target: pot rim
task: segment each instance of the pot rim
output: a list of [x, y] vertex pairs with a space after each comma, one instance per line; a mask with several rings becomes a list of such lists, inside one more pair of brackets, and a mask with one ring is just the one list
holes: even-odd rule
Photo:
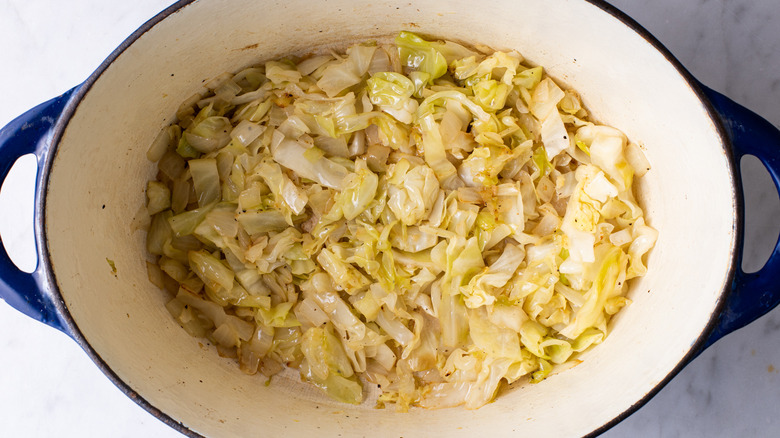
[[[170, 416], [145, 399], [118, 376], [87, 341], [68, 309], [58, 286], [52, 264], [45, 232], [46, 202], [51, 167], [57, 154], [58, 145], [70, 120], [82, 100], [110, 65], [141, 37], [159, 23], [197, 0], [178, 0], [143, 24], [123, 41], [74, 92], [55, 124], [53, 129], [49, 147], [40, 170], [39, 184], [36, 190], [35, 221], [35, 238], [39, 248], [40, 263], [44, 270], [45, 287], [51, 291], [54, 305], [67, 333], [72, 337], [98, 367], [122, 392], [145, 410], [166, 424], [184, 435], [195, 438], [203, 436]], [[708, 322], [678, 364], [646, 394], [611, 420], [586, 435], [590, 437], [600, 435], [627, 418], [643, 406], [674, 378], [681, 370], [703, 350], [710, 335], [716, 328], [719, 316], [725, 307], [735, 275], [743, 240], [743, 202], [741, 178], [730, 138], [718, 114], [702, 89], [700, 83], [662, 43], [636, 21], [620, 10], [603, 0], [583, 0], [615, 18], [646, 41], [671, 64], [697, 97], [709, 116], [724, 147], [725, 157], [733, 177], [732, 194], [734, 201], [735, 232], [731, 243], [730, 254], [731, 261], [718, 299]]]

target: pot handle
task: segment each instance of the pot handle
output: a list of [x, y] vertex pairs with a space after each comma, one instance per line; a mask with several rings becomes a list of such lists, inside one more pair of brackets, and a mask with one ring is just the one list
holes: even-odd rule
[[[740, 239], [734, 277], [729, 294], [716, 326], [705, 344], [705, 348], [727, 334], [745, 326], [767, 313], [780, 303], [780, 238], [776, 243], [772, 254], [769, 259], [759, 271], [752, 273], [742, 271], [743, 243]], [[736, 182], [742, 191], [739, 161], [744, 155], [753, 155], [761, 161], [770, 174], [776, 188], [780, 193], [780, 131], [765, 119], [721, 94], [702, 85], [702, 89], [713, 105], [732, 141], [736, 177]], [[740, 217], [744, 217], [744, 205], [739, 204]]]
[[[75, 87], [62, 95], [41, 104], [35, 107], [13, 120], [0, 130], [0, 183], [4, 182], [13, 164], [23, 155], [34, 154], [37, 162], [36, 199], [42, 180], [41, 170], [50, 147], [55, 124], [69, 101], [71, 96], [79, 87]], [[46, 272], [40, 261], [40, 252], [36, 270], [29, 274], [19, 269], [10, 259], [0, 237], [0, 297], [12, 307], [30, 317], [67, 333], [56, 309], [52, 292], [45, 278]]]

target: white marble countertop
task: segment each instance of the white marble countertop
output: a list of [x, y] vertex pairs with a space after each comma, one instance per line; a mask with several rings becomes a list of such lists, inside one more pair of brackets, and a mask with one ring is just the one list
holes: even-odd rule
[[[139, 407], [109, 382], [74, 342], [61, 333], [23, 316], [0, 300], [0, 436], [13, 437], [175, 437], [180, 435]], [[690, 364], [644, 407], [604, 435], [612, 437], [780, 436], [780, 309], [776, 309], [753, 324], [721, 340]], [[169, 4], [170, 0], [135, 0], [131, 2], [110, 2], [99, 0], [0, 0], [0, 81], [1, 85], [0, 126], [32, 107], [82, 82], [127, 35]], [[740, 102], [780, 127], [780, 16], [780, 4], [775, 0], [612, 0], [614, 4], [647, 28], [702, 82]], [[36, 266], [31, 223], [33, 169], [29, 161], [7, 181], [0, 198], [0, 234], [16, 261], [29, 270]], [[747, 231], [746, 265], [757, 269], [768, 255], [778, 234], [780, 203], [768, 177], [756, 163], [749, 163], [746, 179]]]

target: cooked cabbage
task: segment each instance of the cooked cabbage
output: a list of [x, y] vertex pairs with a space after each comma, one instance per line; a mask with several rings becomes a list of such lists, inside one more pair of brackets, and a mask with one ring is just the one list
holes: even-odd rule
[[377, 405], [393, 404], [402, 412], [412, 406], [477, 408], [493, 400], [502, 383], [526, 379], [536, 383], [606, 338], [610, 317], [630, 302], [627, 281], [647, 273], [645, 258], [659, 235], [647, 222], [633, 194], [633, 180], [650, 169], [641, 149], [617, 129], [591, 122], [576, 92], [563, 89], [538, 66], [526, 65], [518, 52], [478, 52], [452, 42], [430, 41], [409, 32], [401, 32], [391, 44], [363, 43], [338, 53], [272, 61], [209, 81], [206, 90], [183, 103], [176, 123], [162, 130], [146, 154], [160, 166], [156, 180], [147, 184], [147, 206], [151, 219], [147, 237], [150, 279], [171, 294], [166, 308], [188, 333], [211, 341], [221, 355], [236, 358], [243, 372], [270, 376], [289, 366], [337, 401], [356, 404], [365, 401], [367, 384], [380, 388]]

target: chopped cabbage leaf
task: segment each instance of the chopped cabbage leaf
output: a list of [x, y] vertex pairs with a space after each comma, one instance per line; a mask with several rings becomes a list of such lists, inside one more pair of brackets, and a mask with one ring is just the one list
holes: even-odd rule
[[447, 69], [447, 61], [443, 54], [436, 49], [435, 45], [410, 32], [400, 32], [395, 39], [395, 43], [398, 48], [400, 58], [405, 67], [426, 73], [430, 76], [429, 82], [440, 77], [446, 73]]

